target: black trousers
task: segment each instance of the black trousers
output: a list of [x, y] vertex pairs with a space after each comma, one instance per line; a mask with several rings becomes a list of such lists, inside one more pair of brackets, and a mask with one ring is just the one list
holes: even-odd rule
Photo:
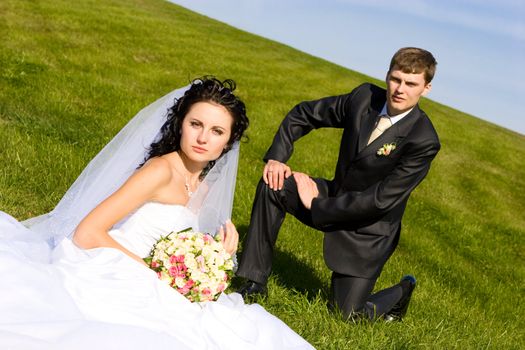
[[[262, 284], [266, 284], [272, 268], [273, 251], [278, 235], [279, 230], [284, 220], [286, 213], [290, 213], [303, 223], [314, 228], [310, 211], [303, 206], [300, 200], [294, 178], [290, 176], [284, 183], [283, 189], [279, 191], [272, 190], [261, 180], [258, 185], [252, 211], [250, 225], [244, 243], [242, 256], [238, 270], [236, 275]], [[402, 295], [402, 286], [396, 285], [371, 295], [377, 279], [370, 279], [345, 275], [333, 272], [331, 280], [331, 305], [339, 309], [345, 318], [355, 315], [364, 315], [372, 319], [379, 317], [389, 311], [400, 299]], [[321, 196], [327, 196], [329, 191], [327, 182], [323, 179], [315, 179]]]

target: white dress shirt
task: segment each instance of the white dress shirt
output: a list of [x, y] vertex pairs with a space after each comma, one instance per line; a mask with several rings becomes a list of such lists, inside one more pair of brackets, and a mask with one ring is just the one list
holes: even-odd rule
[[393, 116], [388, 115], [387, 108], [387, 104], [385, 103], [379, 115], [380, 116], [385, 116], [389, 117], [392, 125], [393, 125], [404, 117], [411, 112], [414, 107], [413, 107], [409, 110], [397, 115]]

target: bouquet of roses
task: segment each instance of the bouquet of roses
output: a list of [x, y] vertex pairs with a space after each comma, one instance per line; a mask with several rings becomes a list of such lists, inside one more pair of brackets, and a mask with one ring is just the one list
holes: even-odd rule
[[160, 238], [153, 248], [149, 256], [144, 259], [150, 268], [157, 272], [158, 277], [193, 302], [198, 302], [215, 300], [227, 287], [233, 275], [233, 265], [232, 257], [225, 250], [217, 234], [216, 239], [207, 234], [186, 229]]

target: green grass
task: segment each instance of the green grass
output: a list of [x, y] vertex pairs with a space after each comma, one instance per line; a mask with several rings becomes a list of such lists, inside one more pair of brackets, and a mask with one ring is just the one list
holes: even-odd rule
[[[299, 101], [347, 92], [371, 78], [305, 54], [284, 45], [249, 34], [160, 0], [53, 1], [3, 0], [0, 4], [0, 185], [0, 209], [22, 219], [51, 210], [85, 165], [139, 109], [164, 94], [188, 83], [190, 79], [205, 74], [235, 79], [239, 85], [238, 94], [246, 101], [251, 122], [249, 143], [243, 144], [234, 210], [234, 220], [242, 233], [246, 232], [255, 188], [262, 169], [261, 159], [285, 113]], [[525, 137], [429, 100], [423, 100], [422, 107], [431, 117], [441, 138], [442, 148], [427, 178], [412, 195], [405, 215], [400, 245], [386, 266], [378, 282], [377, 289], [396, 283], [404, 273], [413, 273], [419, 280], [408, 315], [402, 323], [349, 324], [326, 310], [330, 273], [322, 259], [322, 233], [306, 228], [291, 218], [286, 220], [278, 241], [269, 297], [261, 303], [319, 349], [517, 349], [525, 347], [523, 297], [524, 293], [525, 173], [522, 153], [525, 148]], [[341, 134], [339, 130], [318, 130], [299, 141], [290, 166], [315, 176], [332, 178]]]

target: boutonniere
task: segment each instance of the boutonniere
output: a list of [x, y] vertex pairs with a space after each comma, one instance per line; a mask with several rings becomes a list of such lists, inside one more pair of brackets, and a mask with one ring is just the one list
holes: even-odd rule
[[379, 156], [386, 156], [390, 155], [390, 153], [396, 149], [396, 143], [388, 143], [390, 144], [385, 144], [380, 148], [377, 150], [376, 154]]

